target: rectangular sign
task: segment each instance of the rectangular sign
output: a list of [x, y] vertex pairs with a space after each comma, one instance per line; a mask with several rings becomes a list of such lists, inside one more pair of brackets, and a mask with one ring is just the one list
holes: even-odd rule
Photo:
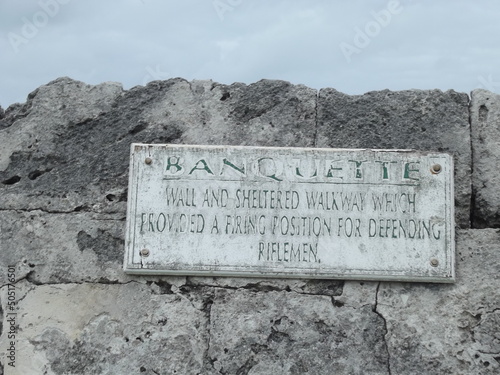
[[182, 275], [284, 277], [449, 282], [454, 282], [454, 226], [453, 161], [450, 154], [394, 150], [284, 148], [132, 144], [124, 269], [127, 273]]

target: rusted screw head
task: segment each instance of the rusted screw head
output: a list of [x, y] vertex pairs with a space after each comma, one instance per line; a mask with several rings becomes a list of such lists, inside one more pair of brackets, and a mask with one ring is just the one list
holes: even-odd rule
[[143, 249], [140, 251], [140, 255], [144, 257], [148, 257], [150, 253], [151, 252], [147, 249]]
[[152, 164], [152, 159], [149, 157], [148, 157], [145, 159], [145, 163], [149, 165]]
[[431, 266], [436, 267], [439, 265], [439, 261], [437, 259], [433, 258], [430, 262]]
[[431, 171], [433, 174], [437, 174], [441, 172], [442, 170], [442, 166], [439, 164], [435, 164], [431, 167]]

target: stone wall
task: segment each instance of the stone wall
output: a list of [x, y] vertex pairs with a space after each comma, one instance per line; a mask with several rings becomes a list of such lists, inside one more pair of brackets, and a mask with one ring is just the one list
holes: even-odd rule
[[[281, 374], [495, 374], [500, 372], [500, 183], [497, 163], [500, 159], [500, 96], [481, 89], [471, 94], [435, 90], [379, 91], [351, 97], [332, 89], [315, 90], [286, 82], [263, 80], [250, 85], [171, 79], [124, 91], [119, 84], [109, 83], [93, 86], [62, 77], [32, 92], [26, 102], [0, 111], [0, 272], [2, 319], [0, 374]], [[359, 148], [406, 148], [453, 153], [455, 161], [455, 183], [457, 283], [435, 284], [324, 280], [129, 276], [122, 272], [128, 177], [129, 149], [131, 142]], [[8, 357], [13, 310], [18, 328], [14, 369]], [[15, 280], [15, 307], [9, 304], [9, 265]]]

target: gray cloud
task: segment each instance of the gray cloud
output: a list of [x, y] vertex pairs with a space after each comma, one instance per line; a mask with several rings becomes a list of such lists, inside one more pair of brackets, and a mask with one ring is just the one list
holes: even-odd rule
[[[240, 82], [251, 83], [263, 78], [287, 80], [316, 88], [331, 87], [352, 94], [388, 88], [394, 90], [415, 88], [428, 89], [436, 88], [469, 91], [480, 86], [500, 93], [500, 52], [496, 42], [500, 27], [496, 19], [500, 4], [492, 0], [473, 2], [463, 0], [430, 2], [403, 0], [396, 4], [398, 12], [390, 13], [391, 1], [307, 1], [221, 0], [195, 1], [125, 0], [118, 2], [62, 0], [46, 0], [21, 2], [0, 0], [0, 104], [5, 107], [14, 102], [24, 101], [28, 93], [40, 85], [64, 75], [90, 83], [118, 80], [127, 88], [153, 80], [179, 76], [189, 79], [211, 79], [224, 83]], [[341, 43], [356, 49], [347, 59]]]

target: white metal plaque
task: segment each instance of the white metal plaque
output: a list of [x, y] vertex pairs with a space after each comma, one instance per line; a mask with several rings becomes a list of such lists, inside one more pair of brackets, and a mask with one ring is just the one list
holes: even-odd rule
[[132, 144], [124, 269], [128, 273], [147, 274], [243, 276], [454, 282], [454, 226], [453, 163], [451, 155], [441, 153], [394, 150], [277, 148], [249, 147]]

